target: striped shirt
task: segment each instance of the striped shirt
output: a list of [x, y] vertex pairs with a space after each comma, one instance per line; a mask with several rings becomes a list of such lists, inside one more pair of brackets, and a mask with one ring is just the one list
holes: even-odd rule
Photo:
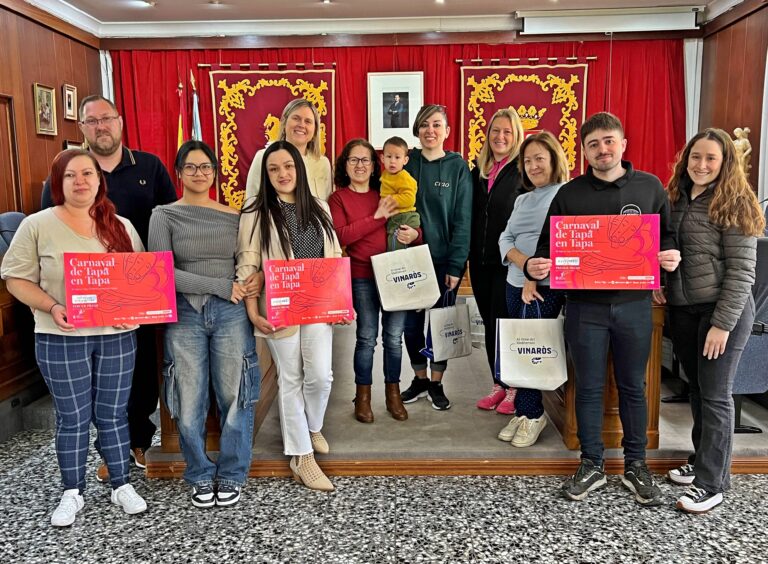
[[201, 206], [173, 204], [154, 207], [149, 226], [149, 250], [154, 251], [172, 251], [174, 258], [176, 291], [183, 294], [196, 311], [201, 312], [211, 294], [227, 301], [231, 298], [235, 273], [235, 260], [239, 215]]

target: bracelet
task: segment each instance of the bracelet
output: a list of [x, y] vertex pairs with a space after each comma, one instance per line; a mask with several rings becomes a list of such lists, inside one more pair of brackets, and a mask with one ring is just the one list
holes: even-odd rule
[[52, 314], [52, 309], [58, 305], [62, 305], [57, 302], [53, 302], [55, 303], [49, 308], [48, 313], [51, 314]]

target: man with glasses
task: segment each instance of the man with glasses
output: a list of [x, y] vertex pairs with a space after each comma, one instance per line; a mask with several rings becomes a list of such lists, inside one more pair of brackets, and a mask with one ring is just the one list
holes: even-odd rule
[[[122, 144], [123, 121], [113, 102], [99, 95], [84, 97], [79, 106], [79, 124], [89, 150], [98, 162], [106, 178], [109, 199], [116, 205], [117, 213], [131, 221], [146, 248], [150, 215], [155, 206], [177, 201], [176, 189], [166, 168], [157, 156], [149, 153], [129, 149]], [[153, 325], [139, 327], [137, 334], [137, 354], [131, 393], [128, 408], [129, 429], [131, 441], [131, 456], [138, 467], [145, 468], [145, 452], [150, 446], [156, 427], [148, 417], [156, 410], [158, 399], [156, 333]], [[54, 206], [50, 192], [50, 179], [46, 179], [42, 195], [42, 209]], [[109, 481], [107, 466], [103, 463], [97, 471], [97, 480], [101, 482]]]

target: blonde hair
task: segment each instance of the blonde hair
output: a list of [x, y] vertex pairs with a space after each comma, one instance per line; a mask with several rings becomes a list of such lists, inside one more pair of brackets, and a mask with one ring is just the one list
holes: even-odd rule
[[762, 236], [765, 228], [765, 217], [755, 194], [748, 182], [736, 155], [736, 148], [731, 138], [725, 131], [715, 128], [708, 128], [695, 135], [678, 155], [668, 187], [668, 196], [673, 205], [680, 197], [681, 185], [689, 189], [693, 183], [687, 170], [688, 162], [693, 145], [701, 139], [713, 140], [719, 144], [723, 155], [720, 172], [714, 183], [714, 194], [708, 210], [708, 215], [711, 222], [722, 229], [737, 228], [746, 236]]
[[492, 116], [486, 133], [486, 137], [477, 159], [477, 164], [480, 171], [480, 177], [486, 179], [494, 163], [494, 156], [490, 147], [489, 134], [495, 120], [501, 118], [505, 118], [509, 120], [511, 124], [513, 132], [513, 140], [512, 147], [507, 156], [511, 160], [517, 158], [524, 136], [524, 130], [520, 119], [516, 111], [508, 108], [504, 108], [499, 110]]
[[285, 130], [287, 119], [295, 112], [302, 107], [306, 107], [310, 108], [313, 114], [315, 123], [315, 129], [313, 137], [307, 144], [307, 154], [317, 158], [321, 157], [320, 146], [320, 132], [321, 126], [319, 114], [315, 106], [310, 102], [305, 99], [299, 98], [291, 101], [286, 105], [281, 116], [278, 134], [278, 140], [286, 140], [286, 130]]
[[563, 183], [568, 181], [569, 177], [569, 170], [566, 156], [562, 147], [553, 134], [548, 131], [544, 130], [540, 132], [526, 137], [519, 150], [518, 165], [520, 172], [523, 186], [529, 190], [533, 190], [535, 187], [526, 173], [524, 163], [524, 155], [527, 148], [533, 143], [537, 143], [543, 146], [548, 152], [550, 156], [552, 168], [552, 175], [550, 179], [550, 183]]

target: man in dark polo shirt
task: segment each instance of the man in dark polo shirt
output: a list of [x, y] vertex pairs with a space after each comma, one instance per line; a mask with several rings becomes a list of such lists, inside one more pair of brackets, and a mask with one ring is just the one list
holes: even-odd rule
[[[177, 200], [176, 190], [166, 169], [158, 157], [149, 153], [130, 150], [122, 145], [123, 120], [112, 101], [98, 95], [84, 97], [79, 108], [79, 124], [91, 152], [99, 163], [105, 175], [108, 189], [107, 195], [117, 208], [117, 213], [131, 221], [141, 238], [146, 249], [150, 215], [155, 206], [170, 203]], [[131, 456], [138, 467], [145, 468], [144, 452], [150, 447], [156, 427], [148, 417], [156, 410], [158, 399], [156, 331], [153, 325], [139, 327], [137, 334], [137, 353], [131, 393], [128, 408], [129, 429], [131, 442]], [[50, 193], [50, 181], [46, 180], [42, 196], [42, 209], [53, 206]], [[96, 475], [99, 481], [107, 481], [109, 477], [106, 465], [102, 463]]]
[[[592, 491], [604, 486], [606, 479], [603, 462], [602, 420], [608, 349], [612, 349], [615, 381], [618, 389], [620, 418], [622, 422], [625, 469], [622, 482], [634, 495], [637, 502], [648, 507], [662, 503], [661, 492], [645, 462], [647, 415], [645, 392], [645, 370], [652, 342], [651, 291], [633, 290], [569, 290], [566, 295], [565, 337], [574, 366], [578, 436], [581, 446], [581, 463], [575, 475], [563, 483], [561, 490], [566, 498], [581, 501]], [[662, 270], [673, 271], [681, 260], [670, 226], [670, 205], [660, 180], [651, 174], [635, 170], [630, 162], [622, 159], [627, 144], [621, 122], [610, 113], [600, 111], [582, 124], [580, 134], [584, 154], [589, 164], [587, 173], [563, 185], [551, 204], [533, 256], [525, 264], [525, 275], [532, 280], [543, 280], [550, 272], [550, 217], [564, 215], [611, 215], [660, 214], [660, 251], [657, 256]]]

